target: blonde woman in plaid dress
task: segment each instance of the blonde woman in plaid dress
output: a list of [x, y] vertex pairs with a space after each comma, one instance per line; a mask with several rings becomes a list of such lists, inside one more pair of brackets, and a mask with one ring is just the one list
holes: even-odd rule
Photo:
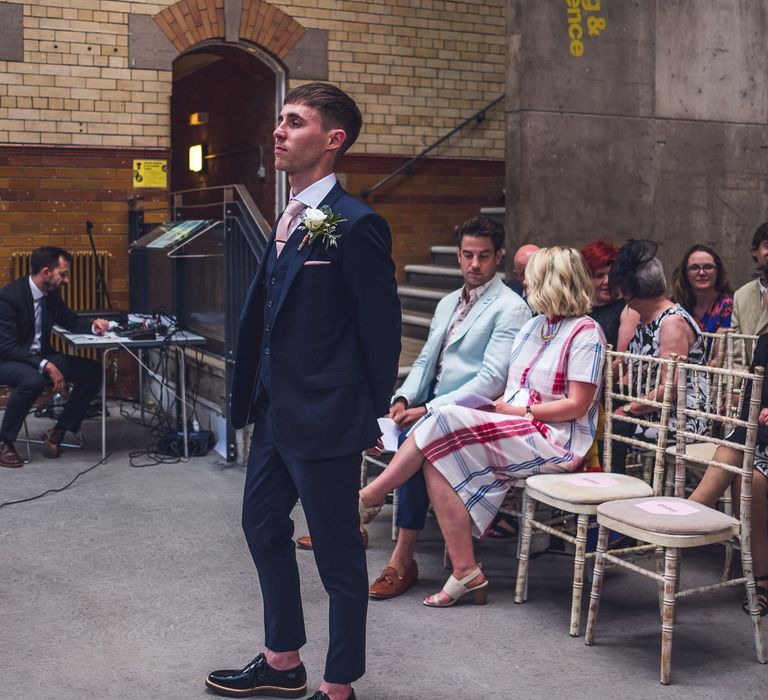
[[483, 604], [488, 583], [474, 558], [472, 535], [481, 536], [493, 520], [509, 488], [518, 480], [535, 474], [574, 471], [592, 444], [596, 429], [605, 345], [602, 329], [585, 313], [590, 310], [592, 287], [590, 275], [578, 250], [558, 246], [539, 250], [531, 258], [525, 271], [529, 305], [539, 314], [522, 327], [513, 345], [505, 394], [481, 410], [457, 405], [443, 406], [427, 414], [413, 429], [384, 473], [360, 492], [361, 516], [368, 523], [380, 509], [386, 494], [423, 467], [428, 490], [453, 566], [453, 573], [442, 591], [423, 600], [430, 607], [447, 607], [471, 591], [477, 604]]

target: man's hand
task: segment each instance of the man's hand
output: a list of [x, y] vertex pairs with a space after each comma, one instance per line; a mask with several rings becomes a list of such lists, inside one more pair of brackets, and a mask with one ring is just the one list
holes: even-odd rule
[[53, 387], [56, 392], [61, 392], [65, 387], [65, 380], [63, 375], [53, 362], [49, 361], [44, 365], [44, 371], [53, 382]]
[[398, 428], [404, 429], [416, 422], [428, 412], [426, 406], [419, 406], [401, 411], [393, 418]]
[[376, 443], [374, 447], [367, 448], [365, 451], [366, 454], [373, 457], [380, 456], [384, 450], [384, 446], [382, 440], [378, 437]]
[[768, 408], [762, 408], [760, 412], [758, 417], [758, 421], [759, 425], [764, 425], [762, 426], [768, 425]]
[[92, 326], [93, 331], [96, 335], [103, 336], [107, 331], [109, 327], [109, 321], [105, 319], [100, 318], [93, 321]]
[[391, 419], [396, 420], [398, 415], [407, 409], [407, 403], [403, 398], [398, 398], [391, 406], [389, 410], [388, 417]]

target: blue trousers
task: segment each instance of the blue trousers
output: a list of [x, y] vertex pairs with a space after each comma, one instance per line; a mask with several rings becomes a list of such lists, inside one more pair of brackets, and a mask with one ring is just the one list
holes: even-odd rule
[[329, 599], [329, 643], [324, 676], [326, 681], [334, 683], [350, 683], [361, 677], [365, 669], [366, 620], [368, 597], [368, 578], [364, 546], [359, 530], [358, 501], [360, 470], [360, 453], [336, 459], [307, 461], [298, 459], [273, 439], [271, 403], [264, 395], [255, 410], [256, 416], [244, 490], [242, 525], [258, 574], [263, 598], [266, 646], [274, 652], [298, 650], [306, 641], [298, 570], [293, 539], [294, 523], [289, 515], [300, 498], [313, 544], [313, 552], [318, 570]]
[[[423, 470], [419, 469], [416, 473], [397, 489], [398, 503], [396, 522], [398, 527], [414, 530], [424, 530], [429, 504], [429, 500]], [[402, 445], [410, 431], [410, 427], [400, 435], [398, 446]]]

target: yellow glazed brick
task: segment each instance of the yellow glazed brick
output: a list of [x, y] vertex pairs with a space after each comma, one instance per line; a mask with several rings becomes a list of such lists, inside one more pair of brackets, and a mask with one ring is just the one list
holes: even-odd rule
[[[463, 3], [450, 0], [337, 0], [331, 4], [317, 0], [264, 0], [267, 4], [285, 12], [306, 29], [328, 29], [329, 78], [351, 93], [360, 104], [368, 120], [355, 151], [359, 153], [411, 155], [505, 91], [506, 58], [505, 15], [506, 0]], [[173, 3], [169, 0], [28, 0], [24, 5], [25, 58], [22, 63], [0, 62], [0, 97], [17, 84], [26, 88], [14, 97], [13, 109], [37, 109], [41, 117], [25, 121], [31, 130], [46, 120], [58, 125], [72, 118], [68, 111], [86, 111], [81, 105], [96, 103], [96, 112], [104, 125], [122, 124], [128, 115], [150, 115], [155, 123], [135, 122], [114, 135], [110, 126], [98, 134], [73, 132], [72, 143], [130, 146], [169, 145], [171, 71], [133, 70], [127, 64], [129, 13], [153, 16]], [[456, 137], [440, 152], [475, 157], [504, 158], [504, 124], [502, 108], [497, 107], [471, 138]], [[64, 143], [65, 131], [52, 135], [39, 126], [45, 143]], [[221, 7], [222, 0], [194, 0], [198, 8], [210, 3]], [[3, 128], [3, 133], [18, 140], [19, 128]], [[27, 143], [41, 142], [30, 133]], [[19, 80], [20, 74], [30, 77], [29, 83]]]

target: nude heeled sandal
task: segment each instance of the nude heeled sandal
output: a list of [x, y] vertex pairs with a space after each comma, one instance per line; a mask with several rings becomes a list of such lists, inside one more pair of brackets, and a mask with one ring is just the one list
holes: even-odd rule
[[469, 593], [473, 593], [474, 597], [473, 601], [475, 605], [485, 605], [487, 602], [487, 595], [488, 579], [476, 586], [470, 588], [465, 585], [481, 574], [481, 566], [477, 566], [473, 571], [459, 581], [452, 574], [443, 587], [442, 592], [449, 596], [450, 601], [446, 603], [440, 603], [436, 593], [423, 601], [424, 606], [439, 608], [449, 607], [455, 604], [460, 598]]

